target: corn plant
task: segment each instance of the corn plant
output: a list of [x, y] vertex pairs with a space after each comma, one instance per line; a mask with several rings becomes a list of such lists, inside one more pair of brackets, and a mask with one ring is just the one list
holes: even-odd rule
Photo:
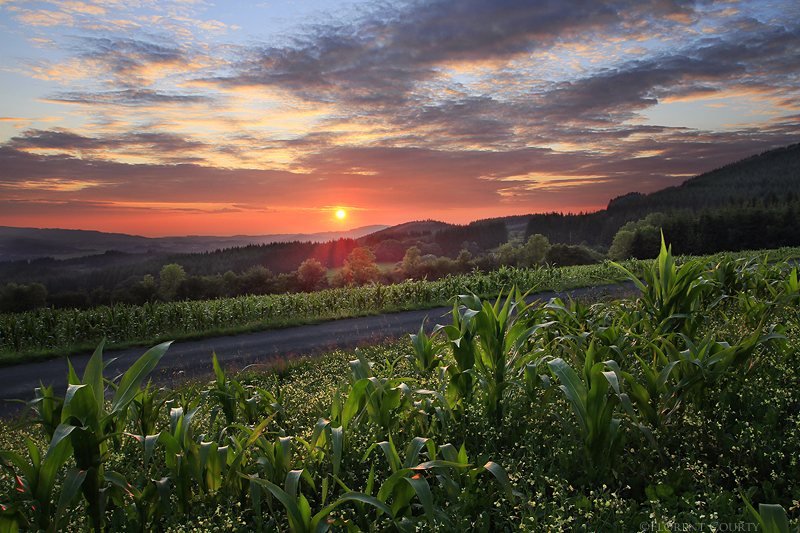
[[[443, 509], [436, 508], [431, 488], [424, 476], [429, 471], [439, 483], [458, 512], [477, 509], [476, 503], [479, 486], [476, 479], [479, 474], [485, 471], [491, 472], [506, 493], [509, 500], [513, 501], [516, 495], [512, 488], [506, 472], [499, 464], [490, 461], [479, 467], [474, 467], [468, 461], [463, 444], [460, 452], [456, 452], [452, 445], [447, 444], [439, 448], [432, 439], [418, 437], [411, 440], [405, 451], [405, 460], [401, 458], [391, 436], [389, 440], [370, 445], [362, 460], [366, 460], [372, 451], [377, 448], [381, 449], [392, 473], [381, 485], [377, 495], [379, 501], [387, 503], [391, 497], [391, 509], [395, 517], [406, 517], [402, 523], [410, 524], [412, 501], [415, 495], [422, 507], [429, 529], [433, 529], [437, 517], [444, 517]], [[426, 455], [429, 460], [423, 463], [418, 462], [421, 455]]]
[[[287, 474], [283, 489], [279, 486], [267, 480], [254, 476], [248, 477], [251, 482], [264, 487], [283, 505], [286, 510], [291, 531], [295, 533], [323, 533], [330, 530], [331, 525], [347, 526], [342, 519], [333, 520], [328, 518], [332, 511], [342, 504], [350, 502], [371, 505], [392, 517], [392, 513], [390, 508], [374, 497], [365, 494], [354, 492], [348, 492], [331, 504], [324, 507], [313, 515], [309, 501], [299, 489], [300, 479], [305, 479], [313, 485], [305, 470], [293, 470]], [[362, 506], [359, 514], [363, 520], [364, 514]]]
[[312, 456], [320, 463], [323, 456], [327, 458], [331, 464], [333, 476], [338, 476], [341, 466], [344, 449], [344, 431], [342, 426], [333, 427], [330, 421], [323, 418], [320, 418], [315, 426], [311, 439], [308, 443], [303, 441]]
[[568, 399], [575, 415], [584, 444], [583, 450], [588, 461], [588, 472], [591, 477], [600, 477], [613, 467], [618, 457], [618, 451], [625, 437], [621, 419], [615, 418], [617, 406], [621, 404], [633, 422], [648, 438], [655, 447], [655, 442], [650, 431], [639, 423], [627, 394], [622, 392], [619, 368], [613, 360], [595, 362], [590, 345], [581, 377], [560, 357], [547, 362], [554, 376], [558, 377], [561, 383], [559, 387]]
[[15, 453], [8, 451], [0, 451], [0, 466], [11, 473], [15, 480], [15, 488], [21, 497], [22, 501], [4, 510], [3, 517], [0, 521], [0, 531], [18, 531], [21, 526], [28, 526], [35, 530], [50, 533], [56, 531], [65, 525], [66, 519], [65, 513], [78, 493], [85, 475], [71, 468], [63, 485], [57, 503], [53, 500], [56, 480], [59, 473], [68, 461], [73, 451], [69, 440], [62, 439], [53, 446], [49, 447], [44, 457], [33, 441], [26, 437], [29, 461]]
[[739, 492], [748, 510], [761, 528], [764, 533], [800, 533], [800, 526], [790, 530], [788, 519], [786, 512], [781, 505], [775, 504], [759, 504], [759, 508], [757, 512], [745, 495], [741, 488]]
[[668, 433], [670, 420], [680, 406], [687, 389], [676, 386], [677, 382], [672, 374], [673, 369], [680, 361], [670, 361], [667, 355], [654, 343], [651, 347], [654, 355], [651, 362], [646, 362], [640, 354], [633, 354], [639, 364], [639, 369], [644, 379], [644, 384], [629, 372], [621, 372], [623, 378], [629, 387], [629, 395], [635, 403], [639, 414], [648, 424], [651, 430], [663, 433]]
[[129, 484], [123, 475], [111, 472], [106, 474], [108, 481], [128, 495], [132, 499], [133, 505], [125, 507], [128, 518], [144, 533], [152, 530], [152, 524], [159, 522], [162, 516], [169, 513], [171, 507], [170, 502], [168, 482], [167, 478], [162, 478], [158, 480], [148, 479], [143, 487], [139, 487]]
[[[42, 394], [40, 405], [51, 405], [56, 404], [61, 406], [60, 421], [52, 435], [47, 452], [41, 462], [33, 448], [29, 448], [34, 469], [44, 467], [47, 472], [33, 491], [44, 498], [52, 493], [53, 471], [58, 471], [70, 455], [76, 466], [69, 469], [62, 490], [62, 496], [56, 512], [56, 521], [65, 508], [62, 504], [71, 502], [71, 497], [65, 502], [61, 501], [72, 491], [81, 495], [85, 503], [90, 529], [102, 532], [104, 525], [103, 517], [107, 501], [112, 500], [118, 505], [124, 505], [124, 495], [117, 482], [120, 475], [113, 472], [106, 472], [103, 465], [109, 456], [108, 441], [121, 435], [128, 406], [138, 394], [142, 382], [166, 351], [170, 343], [162, 344], [148, 351], [125, 372], [110, 404], [106, 405], [104, 397], [102, 342], [89, 360], [82, 381], [76, 374], [73, 367], [69, 364], [69, 384], [63, 403], [48, 398], [52, 391]], [[49, 415], [40, 419], [47, 428], [51, 424]], [[53, 524], [48, 517], [40, 519], [42, 523]], [[50, 408], [42, 408], [39, 413], [47, 412], [54, 413]], [[49, 503], [42, 503], [42, 509], [50, 509]], [[22, 468], [22, 462], [15, 460], [17, 466]], [[28, 470], [25, 476], [32, 475], [33, 470]]]
[[199, 406], [185, 413], [182, 408], [170, 408], [170, 426], [159, 434], [158, 440], [165, 446], [165, 464], [170, 473], [169, 479], [176, 492], [176, 506], [178, 513], [182, 515], [186, 513], [194, 498], [192, 475], [198, 473], [190, 471], [189, 454], [194, 455], [196, 464], [199, 454], [197, 445], [192, 439], [192, 433], [191, 422]]
[[[438, 434], [447, 435], [449, 422], [457, 419], [446, 397], [446, 390], [443, 388], [438, 391], [424, 389], [414, 390], [414, 394], [420, 395], [420, 399], [414, 402], [405, 412], [403, 423], [403, 430], [413, 435], [423, 434], [428, 435]], [[446, 369], [440, 369], [440, 384], [446, 384]]]
[[154, 390], [150, 381], [147, 386], [135, 396], [129, 407], [128, 417], [138, 431], [138, 435], [145, 437], [150, 436], [156, 436], [159, 432], [156, 427], [160, 424], [162, 408], [173, 398], [174, 393], [165, 389], [160, 389]]
[[261, 435], [254, 443], [258, 466], [257, 472], [261, 478], [269, 480], [275, 483], [282, 483], [290, 471], [294, 468], [295, 464], [293, 460], [293, 443], [294, 437], [288, 436], [278, 436], [272, 440], [267, 439], [266, 435]]
[[472, 319], [478, 312], [460, 304], [460, 299], [456, 299], [452, 309], [453, 324], [446, 326], [437, 326], [434, 331], [443, 330], [448, 339], [453, 355], [454, 363], [444, 367], [449, 378], [446, 397], [449, 404], [453, 407], [453, 411], [457, 419], [462, 419], [465, 409], [465, 404], [471, 400], [473, 394], [475, 361], [478, 356], [478, 346], [475, 340], [475, 324]]
[[503, 467], [492, 461], [487, 461], [481, 466], [474, 467], [469, 459], [464, 444], [459, 450], [451, 444], [444, 444], [439, 448], [440, 455], [444, 461], [460, 466], [440, 466], [433, 468], [437, 479], [450, 504], [448, 510], [450, 516], [461, 522], [471, 523], [471, 516], [493, 506], [490, 498], [482, 488], [486, 485], [479, 477], [482, 473], [487, 472], [491, 473], [504, 492], [509, 501], [513, 501], [522, 495], [514, 491], [506, 471]]
[[623, 266], [613, 263], [632, 282], [641, 293], [638, 301], [643, 320], [638, 323], [644, 326], [652, 338], [672, 333], [682, 333], [690, 337], [694, 337], [705, 317], [703, 311], [711, 308], [724, 297], [720, 295], [714, 302], [704, 306], [705, 300], [713, 293], [715, 284], [701, 277], [706, 265], [699, 261], [689, 261], [677, 269], [670, 247], [666, 246], [662, 235], [661, 250], [658, 258], [649, 268], [643, 270], [643, 279], [641, 280]]
[[229, 380], [224, 372], [221, 368], [215, 352], [212, 352], [213, 369], [217, 378], [213, 387], [209, 391], [209, 397], [216, 401], [217, 405], [212, 410], [212, 424], [221, 410], [222, 414], [223, 413], [227, 427], [231, 426], [237, 419], [237, 413], [239, 405], [239, 397], [245, 394], [240, 384], [235, 380]]
[[772, 301], [776, 305], [770, 310], [776, 313], [782, 309], [791, 309], [792, 313], [788, 313], [795, 325], [800, 324], [800, 278], [796, 265], [788, 276], [779, 278], [771, 281], [767, 286]]
[[690, 394], [695, 405], [700, 408], [705, 406], [708, 388], [722, 378], [730, 376], [742, 381], [752, 374], [760, 360], [757, 356], [757, 352], [760, 348], [779, 347], [787, 340], [785, 336], [774, 331], [782, 329], [776, 326], [769, 333], [764, 334], [758, 329], [740, 343], [719, 342], [711, 332], [698, 342], [682, 335], [682, 344], [687, 347], [682, 351], [669, 341], [663, 338], [662, 342], [670, 362], [677, 362], [670, 370], [676, 377], [676, 388], [683, 394]]
[[[229, 378], [221, 367], [215, 352], [212, 352], [212, 361], [216, 379], [211, 388], [207, 391], [208, 397], [215, 401], [215, 405], [211, 409], [211, 419], [212, 425], [222, 412], [226, 428], [231, 427], [241, 416], [248, 425], [257, 424], [266, 412], [279, 413], [285, 417], [285, 413], [282, 406], [283, 398], [283, 391], [278, 387], [278, 397], [270, 392], [250, 385], [243, 385], [237, 378]], [[244, 367], [243, 372], [250, 367]]]
[[760, 264], [758, 258], [736, 259], [726, 256], [706, 272], [706, 278], [716, 283], [718, 291], [724, 294], [731, 295], [758, 290], [763, 282], [763, 278], [761, 274], [766, 266], [766, 255]]
[[38, 424], [44, 432], [48, 441], [52, 440], [54, 434], [61, 421], [61, 414], [63, 407], [64, 399], [55, 396], [52, 383], [49, 387], [45, 387], [40, 381], [41, 386], [35, 389], [34, 398], [27, 403], [21, 414], [20, 419], [24, 421], [27, 417], [30, 410], [33, 414], [32, 419], [24, 424]]
[[351, 422], [358, 423], [366, 414], [371, 422], [388, 433], [396, 424], [398, 420], [398, 411], [402, 411], [405, 406], [413, 402], [411, 391], [406, 382], [411, 380], [404, 378], [378, 378], [373, 375], [371, 363], [367, 362], [362, 353], [357, 348], [356, 353], [358, 358], [349, 362], [353, 381], [347, 400], [342, 409], [342, 425], [346, 433]]
[[424, 330], [424, 320], [417, 334], [409, 334], [411, 341], [413, 352], [411, 355], [406, 356], [407, 359], [421, 376], [427, 376], [437, 368], [441, 362], [441, 358], [436, 354], [445, 346], [441, 344], [435, 346], [434, 339], [439, 330], [436, 330], [429, 339]]
[[503, 400], [506, 390], [513, 385], [516, 372], [522, 365], [519, 359], [522, 350], [529, 338], [546, 325], [541, 323], [530, 325], [536, 317], [529, 317], [527, 313], [535, 304], [525, 305], [524, 296], [515, 286], [510, 292], [501, 307], [502, 294], [493, 305], [488, 302], [481, 302], [477, 295], [458, 297], [468, 309], [477, 312], [470, 317], [475, 323], [475, 332], [479, 340], [478, 355], [476, 362], [480, 384], [483, 391], [483, 400], [488, 420], [497, 427], [503, 426]]
[[400, 516], [410, 514], [411, 499], [416, 494], [421, 502], [431, 527], [434, 519], [433, 500], [429, 485], [417, 475], [417, 471], [413, 468], [419, 465], [419, 456], [427, 444], [429, 457], [435, 457], [435, 444], [431, 440], [418, 437], [413, 439], [407, 447], [404, 462], [400, 457], [390, 434], [388, 441], [384, 441], [371, 445], [364, 455], [362, 462], [366, 460], [372, 451], [378, 447], [382, 450], [390, 468], [391, 474], [381, 486], [378, 492], [378, 500], [387, 503], [390, 495], [392, 498], [391, 510], [394, 516]]

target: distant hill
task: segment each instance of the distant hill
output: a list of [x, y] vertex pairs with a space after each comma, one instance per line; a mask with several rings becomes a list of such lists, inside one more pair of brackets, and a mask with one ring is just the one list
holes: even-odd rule
[[34, 259], [44, 257], [63, 259], [102, 254], [110, 250], [132, 254], [157, 253], [155, 254], [200, 253], [236, 247], [294, 241], [319, 243], [343, 239], [355, 239], [389, 227], [384, 225], [371, 225], [347, 231], [309, 234], [279, 234], [255, 236], [240, 235], [228, 237], [206, 236], [193, 236], [150, 238], [123, 234], [81, 230], [22, 228], [0, 226], [0, 261], [13, 261]]
[[730, 203], [738, 203], [760, 199], [783, 199], [789, 192], [798, 197], [800, 190], [800, 143], [782, 148], [771, 150], [730, 164], [687, 180], [680, 185], [655, 191], [649, 194], [631, 193], [610, 201], [607, 210], [613, 212], [648, 213], [673, 209], [690, 209], [696, 212], [704, 208], [718, 207]]
[[790, 146], [768, 151], [722, 167], [687, 180], [680, 185], [663, 189], [647, 194], [632, 192], [611, 200], [606, 209], [591, 213], [577, 214], [548, 213], [531, 215], [528, 221], [525, 235], [541, 234], [547, 237], [551, 243], [576, 244], [586, 243], [590, 246], [609, 247], [619, 229], [627, 223], [643, 219], [653, 213], [668, 213], [676, 211], [687, 211], [697, 215], [703, 211], [761, 203], [770, 205], [779, 204], [791, 204], [800, 199], [800, 143]]
[[[360, 245], [371, 247], [379, 261], [400, 261], [409, 247], [416, 246], [423, 255], [448, 256], [454, 259], [462, 249], [467, 249], [474, 254], [483, 253], [508, 241], [508, 232], [506, 218], [475, 221], [465, 225], [449, 224], [432, 220], [410, 222], [391, 227], [358, 239]], [[510, 220], [516, 217], [505, 217]]]
[[364, 236], [358, 239], [359, 243], [370, 246], [385, 240], [392, 239], [400, 241], [412, 237], [419, 237], [432, 234], [445, 228], [452, 227], [455, 225], [433, 220], [427, 220], [425, 221], [416, 221], [404, 223], [383, 229]]

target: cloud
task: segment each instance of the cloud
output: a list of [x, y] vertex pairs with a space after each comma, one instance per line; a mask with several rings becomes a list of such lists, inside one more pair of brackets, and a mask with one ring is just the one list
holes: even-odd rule
[[51, 130], [28, 130], [23, 135], [13, 138], [6, 146], [13, 150], [38, 153], [55, 151], [81, 158], [109, 159], [111, 155], [134, 156], [140, 153], [146, 153], [148, 158], [156, 157], [169, 164], [203, 161], [197, 154], [210, 149], [201, 142], [189, 140], [178, 135], [158, 132], [149, 132], [133, 133], [120, 136], [88, 137], [63, 129], [53, 129]]
[[707, 37], [693, 37], [688, 45], [679, 40], [667, 46], [643, 48], [632, 55], [617, 52], [601, 68], [587, 64], [580, 75], [558, 73], [546, 79], [531, 80], [537, 58], [555, 52], [580, 58], [580, 50], [600, 39], [622, 43], [662, 36], [667, 41], [686, 36], [701, 17], [690, 2], [493, 2], [473, 0], [462, 2], [415, 2], [396, 9], [382, 5], [351, 24], [316, 25], [287, 45], [243, 48], [229, 75], [202, 79], [208, 85], [237, 91], [246, 87], [285, 91], [302, 100], [337, 105], [337, 113], [320, 125], [324, 128], [359, 132], [349, 136], [355, 142], [376, 142], [381, 145], [465, 148], [507, 148], [534, 143], [568, 142], [575, 134], [613, 139], [648, 130], [629, 125], [643, 111], [662, 102], [713, 97], [735, 90], [762, 90], [769, 94], [786, 93], [785, 106], [795, 101], [800, 42], [797, 26], [767, 27], [747, 22], [734, 11], [717, 17], [742, 23]]
[[[443, 1], [409, 3], [406, 8], [392, 9], [382, 5], [352, 25], [317, 25], [304, 37], [299, 37], [289, 46], [253, 47], [246, 58], [235, 64], [236, 75], [215, 79], [222, 86], [262, 85], [283, 87], [305, 98], [326, 101], [333, 99], [346, 103], [368, 103], [378, 101], [385, 105], [402, 105], [415, 84], [435, 79], [442, 67], [453, 64], [514, 59], [549, 49], [557, 43], [582, 43], [595, 34], [621, 35], [634, 7], [644, 11], [644, 6], [636, 2], [586, 2], [575, 0], [560, 2], [505, 0], [468, 0], [459, 2]], [[687, 8], [668, 2], [653, 2], [648, 5], [663, 13], [687, 12]]]
[[186, 104], [209, 103], [214, 101], [209, 95], [169, 93], [144, 89], [126, 89], [128, 90], [111, 91], [94, 93], [86, 92], [62, 92], [56, 93], [46, 98], [48, 101], [96, 106], [101, 105], [107, 105], [133, 107], [144, 106], [154, 106], [168, 104], [182, 105]]
[[14, 13], [13, 17], [21, 23], [25, 25], [44, 27], [58, 26], [61, 27], [71, 27], [76, 25], [76, 20], [71, 14], [56, 11], [46, 10], [28, 10], [13, 6], [6, 8], [10, 12]]
[[100, 65], [105, 70], [112, 73], [122, 81], [144, 81], [144, 75], [155, 67], [162, 69], [184, 69], [190, 66], [191, 58], [187, 50], [170, 42], [156, 43], [139, 40], [126, 39], [93, 38], [83, 37], [76, 44], [76, 51], [81, 59]]

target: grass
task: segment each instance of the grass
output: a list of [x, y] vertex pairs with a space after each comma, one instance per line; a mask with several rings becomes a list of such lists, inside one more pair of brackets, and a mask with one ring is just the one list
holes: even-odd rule
[[[392, 273], [397, 265], [397, 262], [378, 262], [377, 265], [379, 269], [382, 273]], [[332, 282], [336, 275], [341, 271], [343, 267], [337, 267], [333, 268], [329, 268], [326, 275], [329, 282]]]

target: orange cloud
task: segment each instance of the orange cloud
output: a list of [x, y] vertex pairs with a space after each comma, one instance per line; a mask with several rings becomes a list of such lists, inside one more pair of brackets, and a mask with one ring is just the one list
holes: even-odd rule
[[7, 7], [8, 11], [15, 13], [14, 18], [24, 25], [39, 26], [65, 26], [70, 27], [75, 25], [75, 19], [70, 15], [66, 13], [47, 10], [40, 10], [36, 11], [19, 8], [15, 6]]

